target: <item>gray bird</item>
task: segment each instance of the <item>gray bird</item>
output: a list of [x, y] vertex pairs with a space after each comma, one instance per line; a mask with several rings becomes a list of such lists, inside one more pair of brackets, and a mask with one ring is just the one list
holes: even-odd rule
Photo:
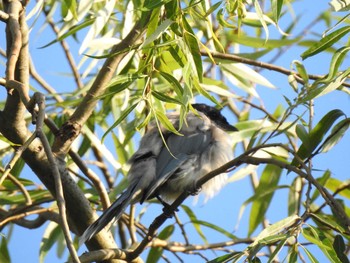
[[[195, 193], [197, 189], [196, 182], [209, 172], [223, 165], [233, 158], [231, 138], [226, 131], [238, 131], [235, 127], [230, 125], [220, 111], [213, 107], [203, 104], [192, 104], [198, 114], [191, 112], [186, 115], [186, 120], [179, 131], [183, 136], [177, 135], [163, 128], [162, 132], [166, 145], [165, 145], [157, 127], [154, 123], [150, 125], [146, 134], [142, 137], [139, 148], [129, 160], [130, 168], [128, 174], [129, 186], [111, 206], [92, 224], [86, 229], [80, 239], [81, 244], [90, 239], [112, 221], [119, 219], [129, 204], [138, 202], [142, 203], [146, 200], [156, 197], [163, 203], [174, 200], [185, 191]], [[201, 189], [209, 199], [222, 188], [227, 178], [227, 174], [220, 174], [202, 185]], [[167, 116], [175, 128], [179, 129], [179, 113], [171, 113]]]

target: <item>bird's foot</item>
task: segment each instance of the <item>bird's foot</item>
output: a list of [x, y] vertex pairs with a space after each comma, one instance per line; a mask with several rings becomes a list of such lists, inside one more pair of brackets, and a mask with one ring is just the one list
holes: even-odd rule
[[188, 194], [193, 195], [191, 196], [195, 196], [198, 195], [201, 191], [202, 190], [201, 186], [198, 187], [196, 182], [194, 182], [192, 186], [193, 187], [191, 187], [188, 189], [187, 190]]
[[171, 205], [167, 203], [158, 195], [156, 195], [156, 197], [161, 204], [163, 205], [163, 209], [162, 209], [164, 213], [168, 218], [172, 218], [174, 216], [175, 212], [180, 211], [177, 208], [174, 210]]

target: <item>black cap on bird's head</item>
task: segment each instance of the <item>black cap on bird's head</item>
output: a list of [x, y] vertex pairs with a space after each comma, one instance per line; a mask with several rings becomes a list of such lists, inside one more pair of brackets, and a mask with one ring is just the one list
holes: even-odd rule
[[212, 121], [218, 126], [224, 130], [227, 131], [237, 131], [239, 130], [235, 127], [229, 124], [226, 119], [221, 113], [220, 110], [216, 109], [215, 107], [209, 106], [205, 104], [199, 103], [195, 103], [197, 104], [192, 104], [192, 107], [199, 111], [203, 113]]

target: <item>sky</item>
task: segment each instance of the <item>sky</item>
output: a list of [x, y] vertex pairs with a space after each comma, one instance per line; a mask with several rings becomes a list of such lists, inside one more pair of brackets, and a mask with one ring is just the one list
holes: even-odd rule
[[[237, 181], [228, 185], [215, 197], [204, 204], [200, 202], [194, 207], [192, 197], [184, 203], [193, 209], [199, 218], [216, 224], [225, 229], [231, 229], [233, 234], [240, 236], [245, 236], [247, 231], [247, 224], [249, 216], [249, 205], [239, 222], [238, 217], [241, 204], [251, 196], [250, 181], [246, 179]], [[67, 70], [67, 65], [58, 63], [56, 57], [62, 55], [59, 45], [53, 45], [47, 48], [41, 49], [38, 48], [52, 40], [52, 35], [46, 35], [51, 31], [47, 28], [34, 28], [30, 35], [31, 39], [30, 51], [39, 73], [53, 85], [64, 85], [67, 89], [74, 84], [64, 77], [66, 83], [62, 83], [62, 78]], [[48, 224], [36, 230], [29, 230], [15, 226], [9, 246], [12, 262], [37, 262], [39, 249], [42, 236]], [[330, 168], [337, 178], [344, 180], [349, 178], [346, 165], [349, 161], [348, 155], [343, 153], [348, 152], [348, 146], [350, 142], [350, 135], [346, 134], [341, 144], [337, 146], [324, 156], [320, 156], [315, 160], [314, 167], [323, 171]], [[287, 81], [287, 77], [274, 72], [264, 70], [260, 72], [271, 81], [279, 89], [273, 90], [258, 86], [262, 100], [266, 102], [265, 107], [271, 111], [280, 103], [284, 104], [283, 96], [289, 97], [292, 93]], [[315, 124], [326, 113], [331, 109], [340, 108], [346, 115], [350, 116], [349, 96], [339, 92], [334, 92], [326, 96], [317, 99], [315, 107]], [[328, 1], [317, 1], [317, 5], [312, 1], [300, 1], [294, 5], [296, 14], [302, 14], [300, 25], [307, 25], [323, 10], [328, 9]], [[274, 198], [280, 202], [274, 202], [268, 211], [269, 218], [277, 221], [287, 216], [287, 211], [278, 208], [287, 201], [286, 190], [279, 190]], [[315, 70], [308, 73], [327, 73], [331, 56], [326, 55], [309, 58], [304, 62], [307, 68]], [[293, 60], [302, 60], [299, 56], [305, 49], [300, 47], [288, 50], [281, 60], [276, 61], [278, 65], [288, 68]], [[56, 251], [49, 251], [45, 262], [64, 262], [57, 258]], [[284, 173], [279, 184], [290, 184], [295, 177]], [[209, 230], [211, 243], [222, 241], [222, 236]], [[4, 48], [4, 25], [0, 22], [0, 47]], [[149, 215], [159, 214], [161, 207], [152, 205]], [[77, 54], [78, 46], [70, 42], [71, 53]], [[320, 30], [316, 33], [322, 34], [325, 29], [325, 24], [319, 24], [316, 28]], [[0, 58], [0, 67], [1, 75], [4, 75], [4, 60]], [[31, 171], [27, 171], [25, 175], [39, 183]], [[195, 233], [192, 237], [195, 243], [204, 243]], [[0, 100], [5, 99], [5, 90], [0, 88]], [[190, 262], [202, 262], [201, 257], [193, 257]], [[178, 215], [184, 222], [188, 220], [183, 213]], [[144, 224], [150, 223], [153, 217], [149, 217]], [[79, 255], [83, 252], [85, 248], [80, 248]], [[344, 65], [349, 66], [348, 58]], [[29, 10], [34, 2], [30, 1]], [[241, 149], [237, 149], [237, 154], [241, 153]], [[139, 205], [138, 210], [143, 209]], [[7, 228], [4, 233], [6, 236]], [[221, 204], [230, 204], [224, 206]]]

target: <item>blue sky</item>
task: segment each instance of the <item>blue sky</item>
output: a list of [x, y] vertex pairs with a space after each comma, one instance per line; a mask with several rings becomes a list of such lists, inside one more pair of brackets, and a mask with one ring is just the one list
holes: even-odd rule
[[[193, 207], [192, 197], [184, 203], [193, 209], [199, 218], [214, 223], [238, 236], [242, 237], [246, 235], [249, 212], [249, 205], [238, 225], [237, 219], [241, 204], [252, 195], [250, 181], [246, 178], [228, 185], [215, 197], [204, 204], [200, 203]], [[61, 49], [57, 44], [43, 49], [38, 48], [53, 39], [49, 28], [43, 29], [34, 28], [30, 35], [31, 41], [30, 51], [38, 72], [51, 84], [58, 89], [68, 90], [75, 84], [63, 75], [67, 72], [68, 66], [56, 58], [63, 55]], [[12, 262], [37, 262], [41, 238], [47, 224], [37, 230], [29, 230], [16, 226], [9, 245]], [[325, 155], [318, 156], [314, 162], [314, 167], [320, 170], [319, 175], [327, 169], [331, 170], [338, 179], [344, 180], [349, 179], [347, 165], [349, 159], [346, 153], [350, 142], [350, 135], [346, 134], [341, 143]], [[292, 96], [293, 92], [287, 82], [287, 77], [264, 69], [261, 73], [273, 83], [279, 89], [273, 90], [262, 87], [258, 87], [262, 99], [265, 103], [266, 108], [270, 111], [276, 108], [278, 104], [286, 105], [282, 96]], [[315, 100], [315, 123], [328, 111], [338, 108], [343, 110], [345, 114], [350, 115], [349, 96], [337, 91]], [[300, 30], [317, 16], [321, 10], [329, 9], [327, 1], [317, 1], [317, 5], [312, 1], [300, 1], [293, 5], [297, 14], [302, 14], [299, 26]], [[286, 190], [279, 190], [274, 197], [278, 202], [274, 201], [268, 212], [269, 219], [277, 221], [287, 216], [287, 211], [283, 211], [280, 206], [284, 207], [288, 196]], [[331, 58], [329, 54], [308, 58], [304, 63], [311, 73], [323, 74], [328, 72], [329, 63]], [[289, 50], [277, 61], [277, 65], [288, 68], [293, 60], [302, 60], [299, 56], [306, 48], [298, 47]], [[154, 215], [160, 213], [160, 205], [151, 205], [145, 224], [152, 221]], [[223, 240], [222, 236], [209, 230], [210, 243], [219, 242]], [[62, 262], [56, 255], [56, 251], [50, 251], [45, 262]], [[294, 180], [294, 175], [283, 173], [281, 184], [290, 184]], [[321, 35], [326, 28], [325, 23], [320, 23], [312, 30]], [[71, 53], [76, 54], [79, 46], [70, 40]], [[28, 169], [23, 176], [40, 183]], [[194, 243], [203, 243], [199, 236], [194, 233], [192, 239]], [[181, 220], [185, 222], [189, 220], [184, 213], [178, 213]], [[5, 90], [0, 88], [0, 100], [5, 99]], [[0, 34], [0, 47], [4, 47], [3, 33]], [[191, 262], [202, 262], [201, 258], [193, 257]], [[0, 32], [4, 32], [4, 25], [0, 22]], [[0, 71], [4, 76], [4, 66], [0, 64]], [[282, 20], [282, 27], [291, 21]], [[348, 58], [344, 63], [348, 68], [349, 64]], [[257, 117], [263, 117], [260, 113], [256, 111]], [[170, 219], [166, 225], [172, 223], [174, 219]], [[278, 33], [272, 31], [272, 37]], [[28, 7], [30, 11], [33, 0]], [[238, 147], [237, 154], [242, 151]], [[4, 235], [9, 231], [5, 228]], [[81, 254], [84, 249], [78, 250]], [[5, 60], [0, 59], [1, 64]], [[138, 210], [143, 208], [139, 205]], [[36, 88], [36, 83], [32, 84]]]

